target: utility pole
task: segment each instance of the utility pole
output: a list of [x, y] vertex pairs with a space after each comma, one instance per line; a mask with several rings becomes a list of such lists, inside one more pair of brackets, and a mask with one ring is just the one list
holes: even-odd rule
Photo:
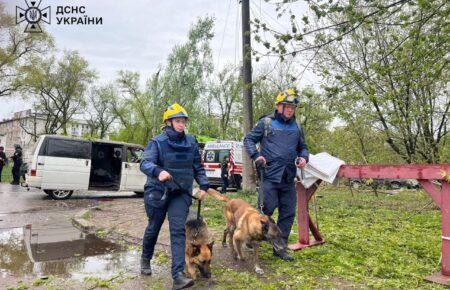
[[[242, 46], [243, 50], [242, 54], [243, 58], [243, 68], [242, 72], [243, 88], [243, 121], [244, 135], [251, 131], [253, 126], [252, 85], [252, 76], [251, 53], [251, 42], [250, 19], [250, 15], [249, 0], [241, 0], [242, 10]], [[245, 151], [243, 161], [244, 165], [243, 172], [243, 189], [247, 191], [253, 191], [256, 187], [251, 159]]]

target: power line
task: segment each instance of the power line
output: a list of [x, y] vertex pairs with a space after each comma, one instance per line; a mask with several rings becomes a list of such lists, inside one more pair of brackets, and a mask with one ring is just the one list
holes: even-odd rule
[[234, 66], [237, 67], [237, 60], [239, 56], [238, 54], [239, 44], [239, 40], [240, 32], [239, 34], [240, 29], [239, 22], [240, 17], [240, 12], [239, 5], [237, 5], [235, 27], [235, 45], [234, 62]]
[[[264, 23], [268, 24], [268, 22], [266, 18], [264, 18], [263, 14], [264, 14], [274, 21], [279, 27], [285, 30], [289, 30], [289, 29], [285, 27], [282, 23], [280, 23], [278, 19], [275, 18], [263, 9], [262, 10], [262, 5], [259, 5], [260, 15], [261, 19], [265, 19]], [[258, 6], [255, 2], [254, 0], [251, 0], [253, 5]]]
[[223, 44], [225, 36], [226, 29], [228, 21], [229, 15], [231, 4], [231, 0], [229, 0], [229, 2], [227, 10], [226, 18], [224, 28], [223, 30], [221, 43], [218, 55], [217, 64], [217, 68], [219, 68], [221, 53], [223, 46]]

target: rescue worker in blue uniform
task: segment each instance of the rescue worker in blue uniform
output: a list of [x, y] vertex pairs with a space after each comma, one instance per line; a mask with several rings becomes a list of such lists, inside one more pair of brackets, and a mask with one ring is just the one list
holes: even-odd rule
[[[164, 112], [163, 121], [165, 123], [164, 132], [151, 140], [145, 150], [140, 166], [141, 171], [147, 175], [148, 179], [144, 189], [144, 195], [145, 207], [148, 218], [148, 224], [143, 237], [143, 247], [141, 259], [141, 273], [145, 275], [151, 275], [151, 268], [150, 264], [159, 232], [167, 213], [169, 222], [172, 260], [173, 289], [181, 289], [189, 287], [195, 284], [193, 280], [185, 276], [185, 225], [190, 205], [192, 204], [192, 190], [194, 178], [200, 186], [199, 199], [203, 200], [209, 187], [205, 171], [202, 165], [197, 143], [194, 137], [184, 132], [188, 118], [187, 111], [175, 102]], [[182, 188], [182, 192], [178, 186]]]
[[[292, 89], [288, 89], [278, 94], [276, 102], [276, 111], [272, 114], [261, 118], [253, 129], [248, 133], [244, 139], [244, 146], [248, 154], [255, 162], [257, 168], [263, 168], [261, 180], [263, 181], [259, 195], [258, 202], [264, 214], [271, 216], [277, 207], [279, 214], [277, 223], [282, 233], [284, 239], [287, 243], [288, 239], [295, 216], [297, 198], [294, 180], [297, 168], [301, 168], [305, 167], [308, 160], [309, 154], [308, 150], [301, 127], [297, 124], [295, 117], [295, 111], [296, 107], [299, 102], [297, 92]], [[288, 254], [286, 250], [280, 251], [274, 251], [274, 255], [284, 260], [288, 261], [293, 260], [292, 256]], [[258, 152], [256, 144], [260, 142], [260, 149]]]

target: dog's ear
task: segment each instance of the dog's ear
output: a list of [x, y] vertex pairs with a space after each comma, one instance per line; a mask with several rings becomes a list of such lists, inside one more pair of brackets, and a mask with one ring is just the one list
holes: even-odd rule
[[193, 243], [191, 243], [191, 256], [194, 257], [199, 255], [201, 250], [200, 247], [200, 245], [197, 245]]
[[207, 244], [207, 245], [211, 252], [212, 252], [213, 247], [214, 243], [214, 241], [210, 242], [212, 243]]

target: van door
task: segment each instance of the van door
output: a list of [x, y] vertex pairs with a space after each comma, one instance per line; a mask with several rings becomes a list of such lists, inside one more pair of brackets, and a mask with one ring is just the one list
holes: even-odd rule
[[45, 147], [38, 161], [38, 165], [42, 170], [43, 174], [42, 179], [42, 189], [80, 190], [88, 190], [91, 167], [91, 142], [82, 140], [75, 140], [59, 138], [46, 138]]
[[143, 149], [138, 147], [126, 147], [126, 161], [122, 165], [121, 190], [130, 191], [143, 192], [144, 188], [147, 178], [145, 174], [140, 171], [140, 162], [143, 155]]

